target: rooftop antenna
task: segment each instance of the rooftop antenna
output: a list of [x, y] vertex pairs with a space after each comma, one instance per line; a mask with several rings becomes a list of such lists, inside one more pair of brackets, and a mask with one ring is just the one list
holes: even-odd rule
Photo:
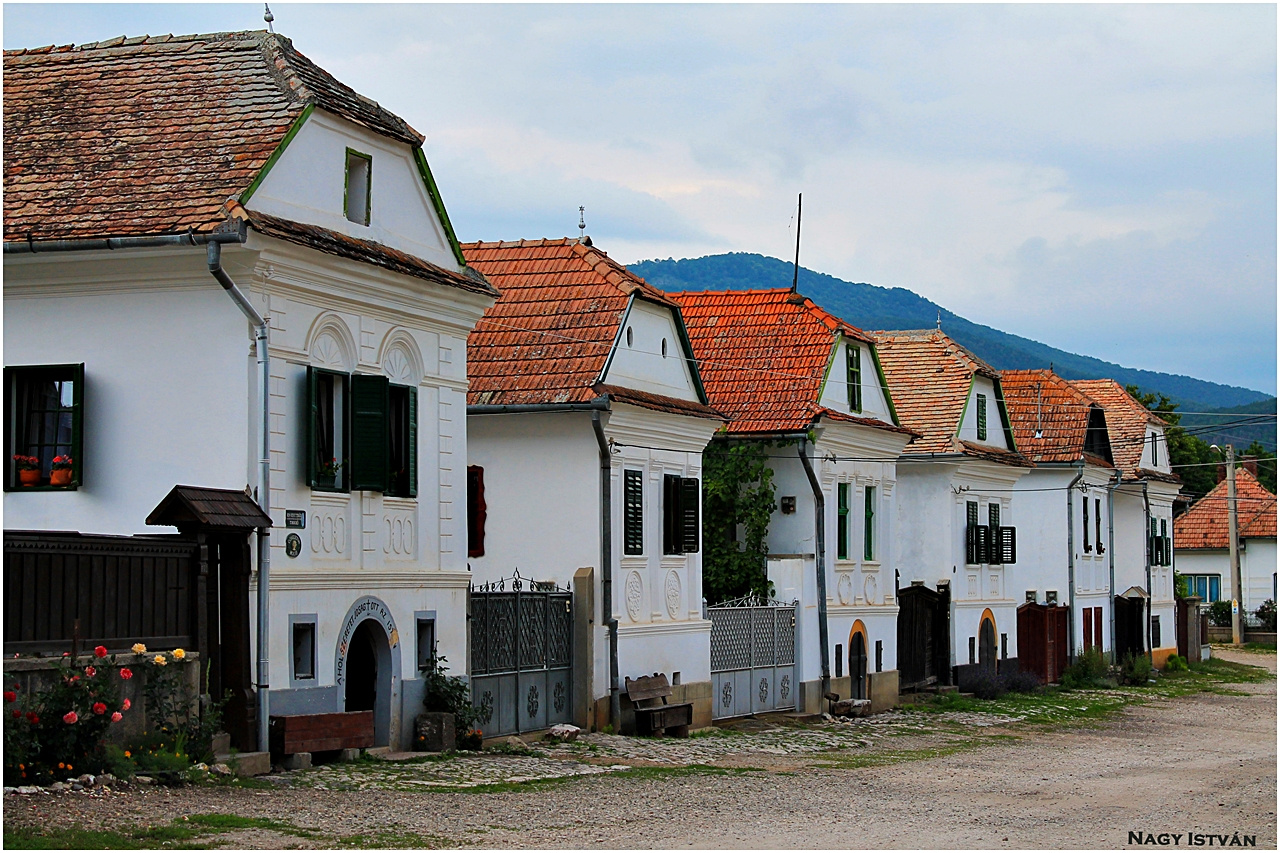
[[274, 30], [272, 24], [274, 20], [274, 16], [271, 11], [268, 4], [264, 2], [265, 11], [264, 20], [267, 24], [269, 32], [274, 33]]
[[941, 320], [940, 307], [937, 312], [937, 329], [941, 332]]
[[796, 241], [795, 260], [793, 266], [793, 282], [791, 288], [791, 293], [796, 295], [798, 280], [798, 264], [800, 249], [800, 234], [802, 207], [802, 193], [798, 193], [798, 198], [796, 222], [797, 233], [796, 234]]
[[582, 242], [585, 235], [585, 216], [584, 218], [585, 209], [584, 205], [579, 207], [580, 217], [579, 227], [580, 231], [580, 242]]
[[1037, 427], [1034, 436], [1037, 439], [1041, 439], [1043, 436], [1041, 414], [1042, 388], [1042, 384], [1038, 382], [1037, 385]]

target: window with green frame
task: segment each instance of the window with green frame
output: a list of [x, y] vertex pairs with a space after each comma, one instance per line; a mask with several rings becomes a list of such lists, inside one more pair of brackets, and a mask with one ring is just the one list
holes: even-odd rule
[[850, 484], [846, 482], [837, 483], [837, 560], [849, 560], [849, 546]]
[[876, 486], [866, 486], [864, 492], [864, 560], [869, 561], [875, 560], [875, 510]]
[[986, 441], [988, 436], [987, 417], [987, 398], [985, 394], [977, 394], [976, 399], [977, 437], [979, 441]]
[[82, 364], [5, 367], [5, 410], [8, 421], [5, 435], [6, 457], [9, 463], [5, 483], [6, 490], [41, 488], [56, 489], [76, 489], [83, 481], [84, 368]]
[[623, 542], [625, 555], [644, 555], [643, 516], [643, 471], [624, 468], [623, 496], [624, 500], [624, 531]]
[[370, 224], [371, 204], [371, 173], [372, 157], [349, 148], [346, 151], [346, 160], [344, 202], [344, 214], [349, 221], [366, 226]]
[[368, 490], [401, 497], [415, 497], [417, 489], [417, 388], [392, 385], [385, 376], [362, 374], [349, 375], [319, 368], [307, 367], [307, 396], [310, 415], [307, 437], [307, 482], [313, 489], [335, 491]]
[[855, 344], [847, 344], [846, 349], [846, 378], [849, 404], [851, 411], [860, 413], [862, 409], [862, 390], [860, 356], [860, 348]]

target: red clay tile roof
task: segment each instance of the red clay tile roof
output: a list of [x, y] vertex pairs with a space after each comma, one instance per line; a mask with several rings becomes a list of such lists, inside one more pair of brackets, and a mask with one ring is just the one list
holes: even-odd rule
[[652, 410], [720, 420], [724, 420], [724, 416], [717, 410], [711, 407], [697, 402], [681, 400], [661, 395], [613, 385], [597, 384], [594, 388], [597, 394], [609, 397], [612, 401], [634, 405]]
[[[597, 386], [632, 295], [675, 309], [679, 307], [664, 294], [607, 257], [603, 251], [570, 239], [563, 239], [462, 244], [469, 264], [484, 274], [501, 292], [501, 298], [485, 314], [468, 339], [469, 405], [515, 405], [587, 402], [605, 393], [618, 400], [661, 410], [690, 409], [691, 403], [613, 386]], [[699, 415], [719, 415], [697, 403]]]
[[[1229, 535], [1228, 483], [1225, 479], [1174, 521], [1174, 546], [1176, 550], [1229, 549]], [[1275, 539], [1277, 535], [1277, 497], [1266, 490], [1247, 469], [1239, 468], [1236, 472], [1237, 520], [1240, 538], [1264, 538]]]
[[[1004, 398], [1017, 444], [1022, 453], [1038, 463], [1073, 462], [1085, 458], [1093, 464], [1111, 467], [1105, 459], [1086, 451], [1086, 440], [1091, 413], [1098, 404], [1070, 383], [1048, 370], [1008, 370], [1001, 373]], [[1041, 438], [1035, 438], [1037, 430], [1041, 432]]]
[[1000, 388], [1000, 374], [940, 330], [918, 330], [914, 331], [879, 331], [870, 333], [874, 340], [886, 381], [892, 394], [900, 423], [922, 436], [906, 446], [905, 454], [964, 454], [1009, 464], [1027, 465], [1027, 461], [1021, 455], [959, 440], [958, 431], [973, 376], [980, 375], [990, 378]]
[[[834, 413], [819, 405], [820, 390], [838, 334], [871, 344], [869, 335], [825, 311], [805, 297], [793, 295], [789, 290], [678, 292], [669, 295], [680, 303], [710, 403], [729, 417], [728, 433], [764, 434], [807, 430], [821, 416], [835, 417]], [[902, 431], [894, 425], [862, 417], [857, 421], [879, 428]]]
[[4, 241], [16, 241], [154, 235], [211, 230], [224, 220], [224, 202], [248, 188], [295, 121], [310, 104], [415, 147], [422, 137], [401, 119], [346, 87], [297, 52], [288, 39], [262, 31], [204, 35], [119, 38], [97, 44], [4, 51]]
[[382, 244], [352, 237], [320, 227], [296, 222], [258, 212], [249, 212], [247, 221], [254, 229], [262, 234], [313, 248], [326, 253], [382, 267], [389, 270], [440, 284], [494, 297], [500, 294], [478, 271], [467, 268], [460, 272], [447, 269]]
[[1119, 383], [1112, 379], [1074, 380], [1070, 384], [1103, 406], [1105, 410], [1113, 457], [1116, 465], [1123, 471], [1125, 479], [1157, 479], [1169, 482], [1182, 482], [1178, 476], [1140, 468], [1141, 459], [1147, 439], [1146, 426], [1151, 425], [1166, 427], [1166, 422], [1133, 398]]

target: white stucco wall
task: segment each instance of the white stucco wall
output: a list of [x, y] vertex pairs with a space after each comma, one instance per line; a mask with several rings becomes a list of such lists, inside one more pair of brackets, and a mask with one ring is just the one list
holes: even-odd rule
[[619, 338], [605, 370], [604, 383], [691, 401], [699, 401], [692, 375], [671, 308], [632, 297]]
[[[892, 423], [884, 390], [881, 385], [869, 345], [851, 340], [842, 335], [838, 337], [820, 397], [820, 406], [839, 412], [883, 420]], [[860, 352], [861, 387], [862, 407], [860, 412], [854, 412], [849, 405], [848, 386], [846, 380], [848, 368], [848, 347], [849, 343], [855, 345]]]
[[[1274, 599], [1277, 567], [1276, 540], [1260, 539], [1244, 539], [1244, 546], [1240, 551], [1240, 561], [1243, 609], [1252, 615], [1259, 606], [1268, 599]], [[1216, 550], [1181, 550], [1176, 553], [1177, 569], [1180, 574], [1220, 575], [1221, 580], [1221, 599], [1230, 601], [1232, 597], [1229, 554], [1226, 549]]]
[[[388, 245], [450, 269], [456, 269], [458, 265], [413, 158], [410, 146], [316, 109], [311, 114], [246, 204], [247, 209], [320, 226], [343, 234]], [[344, 211], [347, 147], [372, 157], [370, 219], [369, 226], [347, 220]]]
[[[963, 418], [958, 435], [963, 440], [1001, 449], [1012, 450], [1005, 434], [995, 394], [994, 382], [986, 376], [974, 375], [973, 380]], [[987, 436], [985, 440], [978, 440], [977, 398], [980, 394], [986, 396], [986, 414]]]

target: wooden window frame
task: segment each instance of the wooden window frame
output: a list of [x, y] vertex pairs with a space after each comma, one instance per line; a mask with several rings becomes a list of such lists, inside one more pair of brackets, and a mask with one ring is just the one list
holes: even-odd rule
[[863, 558], [867, 563], [876, 561], [875, 552], [876, 539], [875, 534], [875, 514], [876, 486], [870, 485], [864, 487], [864, 548]]
[[[371, 221], [372, 169], [372, 155], [364, 153], [348, 147], [345, 151], [344, 170], [344, 188], [343, 209], [344, 215], [348, 221], [368, 227]], [[351, 186], [351, 166], [353, 158], [366, 162], [365, 187], [365, 204], [362, 218], [354, 218], [350, 208]]]
[[699, 480], [672, 474], [663, 474], [663, 554], [669, 556], [695, 553], [699, 550], [700, 528], [700, 510], [701, 494]]
[[855, 413], [861, 413], [863, 404], [862, 395], [860, 346], [854, 344], [846, 344], [846, 381], [850, 410]]
[[[386, 496], [413, 498], [417, 496], [418, 480], [418, 422], [417, 387], [390, 383], [388, 390], [388, 471]], [[403, 460], [403, 465], [397, 469], [396, 464], [398, 458]]]
[[[4, 401], [6, 417], [5, 442], [6, 474], [4, 491], [73, 491], [83, 484], [83, 452], [85, 367], [82, 363], [4, 367]], [[30, 416], [33, 411], [56, 413], [60, 422], [63, 412], [70, 415], [70, 438], [68, 442], [38, 440], [33, 444], [27, 434]], [[29, 386], [34, 381], [72, 382], [71, 405], [50, 409], [33, 409]], [[12, 456], [19, 453], [23, 455], [33, 455], [41, 459], [41, 481], [36, 485], [22, 486]], [[67, 485], [51, 485], [51, 469], [45, 470], [55, 455], [70, 455], [72, 459], [71, 480]], [[65, 449], [67, 453], [58, 453], [58, 449]], [[37, 453], [30, 452], [35, 446]]]
[[1096, 554], [1100, 555], [1104, 554], [1106, 550], [1103, 544], [1102, 529], [1101, 501], [1100, 498], [1094, 498], [1094, 505], [1095, 535]]
[[988, 504], [988, 527], [989, 531], [988, 563], [992, 565], [998, 565], [1003, 563], [1002, 555], [1000, 527], [1000, 505], [998, 501], [993, 501]]
[[1082, 520], [1083, 542], [1083, 549], [1085, 553], [1092, 553], [1093, 551], [1090, 535], [1090, 527], [1089, 510], [1090, 508], [1089, 497], [1086, 495], [1082, 497]]
[[644, 485], [644, 472], [637, 469], [623, 469], [623, 556], [644, 556], [644, 509], [643, 505]]
[[849, 550], [850, 482], [838, 482], [837, 487], [837, 540], [836, 559], [843, 561], [849, 559]]
[[987, 402], [986, 395], [982, 393], [976, 394], [976, 432], [978, 441], [988, 441], [987, 411]]

